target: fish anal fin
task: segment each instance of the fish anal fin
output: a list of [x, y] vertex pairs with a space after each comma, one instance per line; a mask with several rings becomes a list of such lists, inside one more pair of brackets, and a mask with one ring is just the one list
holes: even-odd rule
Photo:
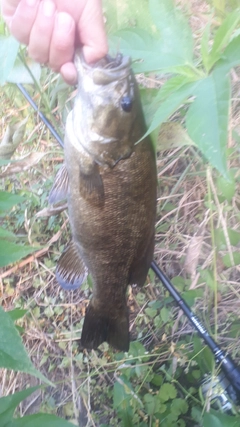
[[73, 240], [69, 245], [64, 251], [59, 260], [57, 265], [55, 274], [58, 282], [63, 289], [68, 290], [73, 290], [79, 288], [82, 284], [86, 278], [88, 273], [87, 269], [78, 252], [76, 245]]
[[155, 238], [154, 233], [153, 233], [147, 245], [144, 253], [141, 253], [137, 258], [131, 267], [130, 273], [129, 284], [133, 285], [134, 284], [140, 286], [140, 287], [144, 285], [153, 257]]
[[91, 349], [95, 349], [102, 343], [106, 341], [114, 348], [123, 351], [129, 351], [129, 325], [128, 310], [126, 305], [120, 312], [118, 316], [116, 312], [113, 317], [102, 312], [94, 303], [94, 299], [92, 299], [89, 304], [86, 311], [81, 338], [81, 343], [84, 348]]
[[65, 164], [63, 164], [57, 173], [51, 190], [49, 195], [48, 200], [50, 204], [54, 204], [59, 202], [67, 198], [69, 182], [68, 173]]

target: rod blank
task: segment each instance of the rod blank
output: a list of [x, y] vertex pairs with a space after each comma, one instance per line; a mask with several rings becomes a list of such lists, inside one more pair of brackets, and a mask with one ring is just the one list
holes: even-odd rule
[[17, 86], [27, 100], [33, 108], [38, 114], [41, 119], [48, 128], [52, 134], [56, 139], [61, 146], [61, 147], [65, 147], [64, 146], [63, 142], [60, 136], [56, 131], [52, 125], [42, 112], [40, 111], [39, 110], [36, 104], [31, 97], [25, 88], [19, 83], [17, 83]]
[[188, 319], [194, 327], [198, 332], [200, 336], [211, 350], [214, 355], [216, 363], [220, 366], [226, 377], [234, 389], [231, 393], [231, 398], [234, 400], [235, 404], [240, 404], [240, 368], [235, 363], [232, 358], [223, 351], [209, 334], [197, 316], [193, 313], [188, 305], [184, 299], [180, 295], [166, 276], [159, 268], [154, 260], [151, 264], [151, 268], [167, 290], [174, 299], [185, 314]]

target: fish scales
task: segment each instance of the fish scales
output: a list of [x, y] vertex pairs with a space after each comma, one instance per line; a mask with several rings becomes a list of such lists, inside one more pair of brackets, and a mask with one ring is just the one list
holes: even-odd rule
[[[66, 289], [79, 287], [86, 276], [87, 271], [91, 273], [93, 284], [93, 294], [86, 312], [81, 339], [83, 347], [96, 348], [105, 340], [118, 349], [127, 351], [129, 347], [129, 325], [126, 295], [127, 285], [134, 284], [143, 286], [153, 257], [156, 208], [156, 166], [154, 150], [149, 137], [135, 145], [146, 131], [136, 82], [130, 68], [130, 61], [124, 57], [126, 64], [123, 73], [123, 87], [117, 87], [120, 71], [115, 80], [113, 75], [119, 64], [112, 70], [104, 70], [104, 83], [101, 97], [90, 97], [95, 86], [85, 89], [79, 85], [79, 97], [67, 120], [64, 151], [65, 165], [63, 182], [67, 185], [67, 200], [73, 241], [60, 258], [57, 268], [57, 277], [60, 284]], [[107, 140], [100, 148], [92, 143], [92, 136], [99, 135]], [[90, 145], [82, 138], [88, 138], [88, 134], [80, 126], [90, 127]], [[51, 198], [56, 200], [58, 191], [63, 194], [62, 188], [55, 188], [52, 192]], [[81, 73], [79, 80], [90, 72], [88, 66]], [[121, 104], [123, 98], [127, 103], [127, 112]], [[81, 123], [84, 114], [86, 119], [85, 124]], [[96, 120], [96, 110], [101, 117]], [[97, 91], [101, 90], [101, 85], [97, 84]], [[109, 94], [109, 83], [113, 93]], [[113, 119], [116, 115], [118, 120]], [[58, 187], [60, 181], [58, 176]], [[88, 99], [88, 89], [90, 94]]]

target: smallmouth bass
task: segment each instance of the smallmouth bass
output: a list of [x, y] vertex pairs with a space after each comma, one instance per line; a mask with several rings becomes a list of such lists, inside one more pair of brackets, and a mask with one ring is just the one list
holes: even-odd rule
[[59, 283], [64, 289], [77, 289], [85, 279], [89, 271], [93, 281], [93, 294], [86, 312], [81, 339], [84, 348], [97, 348], [104, 340], [117, 349], [125, 351], [129, 350], [129, 322], [126, 295], [128, 285], [135, 284], [143, 286], [153, 257], [156, 208], [156, 188], [157, 184], [155, 154], [151, 141], [148, 137], [136, 144], [146, 131], [136, 80], [131, 69], [131, 58], [119, 55], [114, 59], [107, 56], [92, 67], [87, 65], [81, 56], [77, 55], [75, 61], [78, 73], [78, 89], [73, 110], [69, 113], [66, 124], [64, 148], [64, 165], [59, 171], [49, 197], [50, 203], [55, 203], [67, 197], [70, 224], [72, 233], [72, 241], [60, 257], [56, 270], [56, 276]]

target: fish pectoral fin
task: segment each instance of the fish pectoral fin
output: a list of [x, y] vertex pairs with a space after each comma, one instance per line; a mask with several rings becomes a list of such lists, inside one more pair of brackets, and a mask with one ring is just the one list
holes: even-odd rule
[[103, 205], [104, 203], [104, 188], [102, 178], [99, 172], [99, 168], [97, 164], [93, 163], [92, 170], [87, 172], [87, 174], [81, 167], [80, 170], [80, 193], [85, 200], [87, 200], [95, 205], [95, 204], [99, 205]]
[[63, 164], [59, 170], [56, 175], [55, 180], [49, 195], [48, 200], [50, 204], [54, 204], [63, 200], [67, 198], [69, 182], [68, 173], [65, 164]]
[[88, 272], [87, 268], [84, 263], [80, 256], [74, 241], [72, 241], [63, 253], [60, 258], [57, 265], [56, 270], [56, 276], [57, 280], [62, 288], [66, 290], [73, 290], [79, 288], [87, 277]]
[[81, 338], [81, 343], [84, 348], [91, 349], [95, 349], [102, 343], [106, 341], [115, 348], [122, 351], [129, 351], [129, 322], [127, 304], [119, 311], [115, 312], [113, 317], [105, 313], [94, 304], [94, 297], [90, 302], [86, 312]]

